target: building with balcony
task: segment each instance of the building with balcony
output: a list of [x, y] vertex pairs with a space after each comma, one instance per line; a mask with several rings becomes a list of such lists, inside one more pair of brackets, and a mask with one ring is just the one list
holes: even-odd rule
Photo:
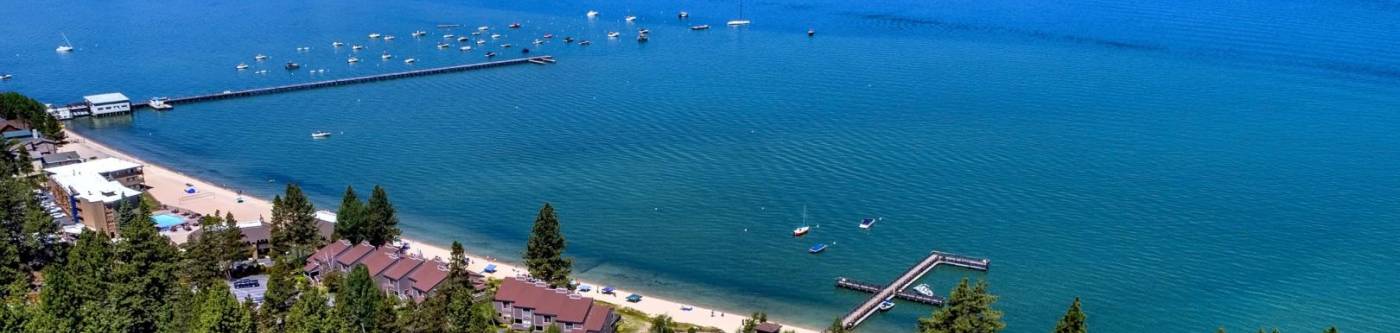
[[49, 179], [48, 186], [57, 204], [77, 222], [92, 230], [103, 232], [115, 237], [119, 234], [117, 209], [125, 205], [139, 204], [144, 185], [144, 178], [141, 164], [114, 158], [105, 158], [85, 162], [54, 167], [45, 169]]

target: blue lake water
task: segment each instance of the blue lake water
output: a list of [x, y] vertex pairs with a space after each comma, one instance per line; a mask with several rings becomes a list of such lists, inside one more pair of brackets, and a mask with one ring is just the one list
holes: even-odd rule
[[[1206, 332], [1222, 325], [1236, 332], [1268, 325], [1302, 333], [1335, 324], [1347, 331], [1400, 332], [1400, 171], [1400, 5], [1385, 1], [898, 1], [873, 2], [758, 0], [745, 5], [749, 28], [723, 27], [739, 10], [733, 1], [382, 2], [356, 1], [162, 3], [158, 2], [8, 2], [0, 32], [0, 72], [15, 74], [0, 89], [20, 91], [48, 102], [72, 102], [87, 94], [121, 90], [134, 98], [184, 95], [481, 61], [482, 51], [439, 50], [440, 24], [490, 25], [506, 36], [485, 47], [514, 58], [522, 46], [559, 58], [558, 65], [514, 67], [187, 105], [166, 113], [138, 112], [133, 117], [75, 121], [70, 127], [155, 162], [268, 198], [287, 182], [301, 183], [322, 207], [334, 206], [345, 186], [387, 186], [409, 236], [441, 243], [460, 240], [477, 253], [518, 258], [537, 208], [546, 200], [557, 206], [579, 275], [734, 312], [762, 310], [783, 321], [821, 328], [865, 297], [831, 287], [835, 276], [885, 282], [932, 249], [992, 258], [990, 274], [941, 268], [924, 279], [943, 295], [962, 276], [990, 280], [1011, 332], [1047, 332], [1074, 296], [1084, 298], [1091, 328], [1106, 332]], [[928, 307], [904, 303], [861, 327], [870, 332], [909, 331]], [[592, 46], [528, 43], [543, 33], [592, 39]], [[366, 45], [360, 65], [347, 65], [350, 50], [329, 47], [334, 40]], [[814, 232], [802, 239], [790, 238], [805, 205]], [[65, 32], [79, 50], [71, 54], [54, 53]], [[870, 232], [855, 228], [860, 217], [884, 217]], [[639, 26], [652, 29], [651, 42], [640, 45], [632, 38]], [[820, 256], [805, 253], [816, 241], [834, 244]], [[397, 35], [393, 42], [367, 40], [371, 31]], [[314, 129], [336, 132], [330, 140], [311, 141]], [[292, 74], [279, 68], [287, 60], [306, 65]], [[715, 27], [699, 33], [686, 27], [704, 22]], [[583, 18], [589, 8], [603, 13], [596, 21]], [[408, 35], [421, 28], [431, 33], [419, 41]], [[242, 73], [232, 68], [242, 61], [255, 67]], [[689, 22], [675, 19], [681, 9], [693, 14]], [[377, 59], [384, 50], [398, 56], [391, 62]]]

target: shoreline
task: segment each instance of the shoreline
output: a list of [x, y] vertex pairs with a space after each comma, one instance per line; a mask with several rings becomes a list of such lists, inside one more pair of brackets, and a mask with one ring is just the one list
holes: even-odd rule
[[[73, 151], [85, 157], [115, 157], [142, 164], [145, 184], [150, 187], [145, 191], [163, 203], [209, 215], [218, 210], [221, 214], [232, 213], [238, 220], [248, 220], [271, 217], [271, 203], [265, 199], [252, 196], [243, 196], [234, 191], [129, 155], [122, 151], [111, 148], [69, 129], [64, 129], [68, 142], [58, 151]], [[617, 289], [613, 295], [601, 295], [600, 288], [609, 285], [587, 280], [579, 279], [579, 283], [595, 286], [593, 291], [580, 294], [599, 300], [640, 311], [652, 316], [663, 314], [670, 316], [676, 321], [702, 326], [709, 326], [731, 331], [741, 327], [748, 314], [729, 313], [691, 305], [694, 309], [682, 312], [681, 307], [688, 304], [637, 293], [644, 296], [642, 301], [635, 303], [626, 303], [622, 298], [634, 292], [624, 289]], [[474, 255], [470, 249], [465, 249], [470, 262], [468, 270], [493, 278], [502, 279], [515, 276], [526, 271], [516, 263], [483, 256]], [[401, 241], [410, 244], [410, 251], [420, 251], [425, 258], [439, 257], [445, 259], [450, 257], [450, 251], [445, 247], [402, 236]], [[815, 333], [820, 331], [784, 324], [784, 330], [792, 330], [799, 333]], [[184, 193], [185, 184], [193, 184], [199, 193], [192, 195]], [[484, 268], [489, 264], [497, 265], [496, 273], [483, 273]], [[240, 203], [236, 201], [240, 197], [244, 200]]]

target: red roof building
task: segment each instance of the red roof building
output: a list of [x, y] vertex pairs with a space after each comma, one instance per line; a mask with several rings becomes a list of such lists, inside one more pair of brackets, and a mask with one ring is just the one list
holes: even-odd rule
[[[372, 279], [377, 283], [380, 289], [404, 299], [411, 298], [418, 302], [424, 300], [446, 281], [449, 275], [449, 263], [437, 259], [429, 260], [408, 256], [400, 253], [400, 249], [391, 247], [374, 247], [364, 243], [352, 246], [348, 241], [341, 240], [324, 246], [307, 259], [307, 264], [302, 268], [305, 273], [315, 279], [325, 273], [334, 271], [345, 273], [357, 266], [365, 266]], [[484, 287], [484, 278], [468, 272], [474, 287], [479, 289]]]
[[594, 303], [592, 298], [584, 297], [564, 289], [550, 289], [546, 284], [517, 277], [503, 280], [493, 300], [493, 304], [500, 316], [501, 321], [510, 324], [512, 329], [539, 332], [543, 331], [550, 325], [558, 326], [565, 333], [614, 333], [619, 318], [610, 307]]

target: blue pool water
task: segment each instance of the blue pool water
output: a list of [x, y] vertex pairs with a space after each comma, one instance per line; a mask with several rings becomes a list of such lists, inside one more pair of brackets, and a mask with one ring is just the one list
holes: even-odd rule
[[170, 214], [153, 214], [152, 219], [156, 224], [157, 227], [161, 229], [166, 229], [184, 222], [184, 218], [176, 215]]
[[[85, 94], [120, 90], [135, 98], [186, 95], [485, 60], [480, 51], [438, 50], [442, 23], [495, 26], [505, 37], [484, 47], [515, 57], [495, 44], [508, 42], [559, 58], [555, 66], [523, 66], [181, 106], [172, 111], [72, 123], [70, 127], [146, 159], [267, 198], [289, 182], [301, 183], [320, 207], [334, 207], [346, 185], [388, 187], [408, 236], [444, 244], [457, 239], [483, 255], [519, 257], [536, 211], [546, 200], [556, 205], [580, 276], [734, 312], [765, 310], [778, 320], [819, 328], [863, 300], [864, 295], [832, 288], [834, 277], [885, 282], [931, 249], [992, 258], [990, 274], [941, 268], [922, 280], [944, 294], [961, 276], [989, 279], [1011, 332], [1047, 332], [1074, 297], [1082, 297], [1095, 332], [1197, 332], [1277, 326], [1287, 332], [1310, 332], [1335, 323], [1347, 331], [1400, 332], [1400, 203], [1400, 51], [1400, 7], [1388, 1], [909, 1], [752, 0], [744, 8], [753, 26], [733, 30], [722, 23], [738, 15], [735, 1], [315, 1], [13, 3], [0, 35], [0, 71], [16, 75], [0, 86], [53, 102], [74, 101]], [[862, 326], [868, 332], [907, 332], [930, 308], [904, 303]], [[592, 39], [593, 45], [529, 44], [543, 32]], [[351, 51], [329, 47], [334, 40], [367, 45], [357, 66], [344, 63]], [[813, 231], [803, 239], [789, 237], [805, 205]], [[55, 55], [63, 31], [79, 51]], [[855, 227], [863, 217], [884, 217], [868, 232]], [[642, 46], [631, 38], [642, 25], [653, 33]], [[396, 34], [395, 42], [369, 41], [370, 32]], [[818, 241], [833, 244], [819, 256], [805, 250]], [[306, 65], [292, 74], [279, 69], [288, 60]], [[337, 133], [315, 142], [307, 135], [318, 129]], [[699, 33], [686, 27], [704, 22], [715, 27]], [[591, 8], [604, 14], [592, 22], [582, 15]], [[414, 40], [410, 31], [430, 30], [429, 38]], [[686, 23], [674, 19], [680, 9], [693, 14]], [[377, 59], [382, 50], [398, 56], [391, 62]], [[242, 61], [255, 67], [242, 73], [232, 68]], [[621, 20], [626, 13], [641, 17], [631, 26]], [[607, 31], [622, 31], [625, 37], [608, 41]], [[520, 31], [501, 28], [518, 20]]]

